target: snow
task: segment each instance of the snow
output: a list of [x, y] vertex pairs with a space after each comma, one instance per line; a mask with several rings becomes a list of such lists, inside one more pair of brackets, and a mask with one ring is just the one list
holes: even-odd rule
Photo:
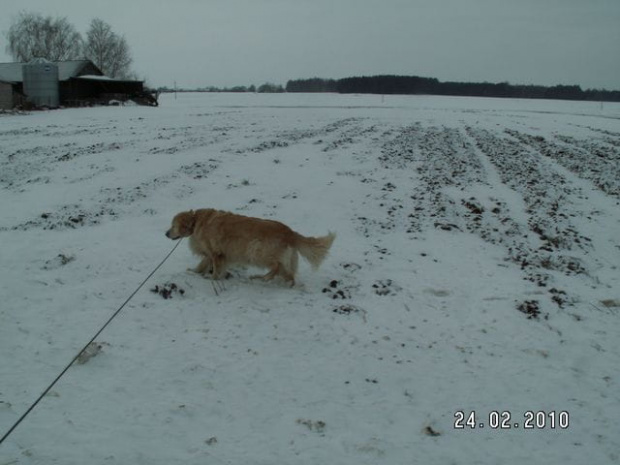
[[[174, 214], [185, 209], [208, 207], [281, 220], [303, 235], [320, 236], [332, 230], [339, 234], [326, 261], [315, 274], [302, 260], [296, 287], [249, 280], [256, 270], [234, 269], [232, 278], [216, 285], [185, 270], [198, 262], [183, 243], [30, 414], [0, 446], [0, 464], [265, 464], [544, 463], [549, 464], [620, 463], [620, 346], [620, 104], [425, 97], [258, 94], [172, 94], [161, 96], [160, 107], [91, 108], [0, 116], [0, 278], [0, 435], [4, 434], [176, 244], [163, 237]], [[523, 429], [527, 411], [569, 413], [569, 428], [552, 427]], [[510, 429], [493, 429], [488, 419], [492, 411], [511, 413]], [[458, 411], [476, 414], [477, 428], [454, 429]]]
[[96, 75], [83, 75], [79, 76], [79, 79], [96, 80], [102, 80], [109, 81], [114, 80], [111, 78], [106, 76]]

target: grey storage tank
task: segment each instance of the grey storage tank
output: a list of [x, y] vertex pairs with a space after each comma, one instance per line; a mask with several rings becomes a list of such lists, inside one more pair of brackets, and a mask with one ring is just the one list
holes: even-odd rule
[[46, 106], [54, 108], [59, 106], [59, 73], [57, 65], [42, 58], [36, 58], [28, 63], [23, 65], [22, 71], [23, 75], [23, 89], [28, 101], [38, 107]]

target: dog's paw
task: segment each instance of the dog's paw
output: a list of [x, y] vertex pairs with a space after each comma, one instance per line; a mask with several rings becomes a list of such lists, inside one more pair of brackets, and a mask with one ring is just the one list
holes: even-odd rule
[[201, 276], [205, 278], [206, 279], [212, 279], [212, 276], [210, 271], [204, 271], [198, 268], [187, 268], [186, 271], [192, 274], [196, 274]]

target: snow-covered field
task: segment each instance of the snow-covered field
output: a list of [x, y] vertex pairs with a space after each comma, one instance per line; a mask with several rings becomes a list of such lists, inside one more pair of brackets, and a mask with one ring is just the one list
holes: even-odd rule
[[183, 94], [162, 96], [160, 108], [133, 107], [76, 109], [0, 117], [0, 436], [4, 434], [175, 245], [163, 236], [175, 212], [192, 208], [211, 207], [283, 221], [304, 235], [338, 234], [329, 257], [316, 274], [302, 261], [296, 287], [248, 280], [256, 270], [237, 269], [219, 286], [185, 270], [198, 263], [184, 242], [97, 339], [98, 355], [77, 361], [0, 447], [0, 465], [19, 464], [605, 464], [620, 463], [620, 104], [452, 98], [317, 95]]

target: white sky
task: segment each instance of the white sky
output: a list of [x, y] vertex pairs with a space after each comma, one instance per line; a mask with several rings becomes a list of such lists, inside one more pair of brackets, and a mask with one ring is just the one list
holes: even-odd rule
[[435, 77], [443, 81], [507, 81], [514, 84], [578, 84], [584, 88], [603, 88], [620, 90], [620, 0], [105, 0], [0, 0], [0, 62], [12, 61], [6, 50], [5, 33], [20, 10], [67, 17], [84, 35], [92, 18], [98, 17], [111, 24], [114, 31], [127, 37], [134, 59], [133, 69], [152, 86], [177, 84], [181, 87], [256, 85], [269, 82], [285, 85], [287, 80], [312, 77], [337, 78], [362, 75], [395, 74]]

